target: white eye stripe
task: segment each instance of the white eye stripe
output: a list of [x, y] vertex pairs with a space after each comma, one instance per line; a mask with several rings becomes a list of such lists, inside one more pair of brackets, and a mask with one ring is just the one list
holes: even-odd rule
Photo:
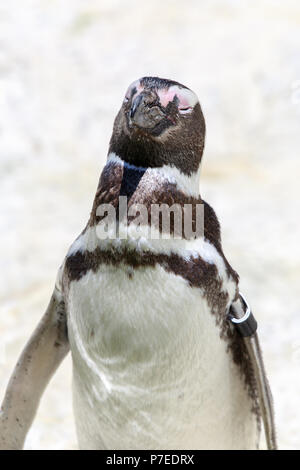
[[141, 91], [142, 90], [142, 86], [140, 84], [140, 80], [136, 80], [129, 86], [126, 92], [124, 101], [128, 101], [131, 97], [132, 91], [133, 91], [135, 87], [137, 91]]
[[174, 92], [177, 96], [179, 100], [179, 107], [185, 108], [189, 108], [189, 107], [193, 108], [198, 102], [198, 98], [196, 94], [192, 91], [188, 89], [184, 88], [181, 88], [176, 85], [169, 87], [169, 92]]

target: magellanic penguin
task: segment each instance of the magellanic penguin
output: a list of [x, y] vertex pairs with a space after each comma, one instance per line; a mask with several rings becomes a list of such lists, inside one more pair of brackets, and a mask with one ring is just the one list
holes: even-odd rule
[[[199, 195], [199, 171], [205, 140], [205, 122], [197, 96], [185, 86], [177, 82], [155, 77], [143, 77], [129, 87], [115, 121], [106, 164], [102, 172], [88, 223], [83, 231], [71, 246], [59, 271], [54, 291], [47, 310], [24, 350], [9, 383], [2, 407], [0, 427], [0, 448], [21, 449], [38, 406], [39, 400], [50, 378], [66, 354], [71, 350], [73, 365], [73, 403], [79, 446], [83, 449], [255, 449], [259, 446], [261, 420], [256, 381], [250, 359], [242, 339], [227, 318], [229, 307], [239, 299], [238, 275], [229, 264], [222, 251], [219, 222], [213, 209]], [[179, 211], [170, 215], [169, 234], [165, 233], [160, 213], [156, 219], [151, 211], [153, 207], [170, 207], [175, 204]], [[193, 231], [177, 235], [187, 207], [190, 211]], [[197, 206], [203, 207], [203, 231], [195, 230]], [[126, 209], [121, 217], [120, 200]]]

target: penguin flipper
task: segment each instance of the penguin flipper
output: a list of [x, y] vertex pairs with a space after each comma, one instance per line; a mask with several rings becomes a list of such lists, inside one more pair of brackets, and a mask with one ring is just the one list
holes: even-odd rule
[[28, 431], [33, 421], [42, 395], [50, 379], [68, 352], [69, 348], [64, 300], [60, 289], [56, 285], [52, 295], [47, 309], [21, 354], [10, 379], [0, 411], [0, 450], [22, 449]]

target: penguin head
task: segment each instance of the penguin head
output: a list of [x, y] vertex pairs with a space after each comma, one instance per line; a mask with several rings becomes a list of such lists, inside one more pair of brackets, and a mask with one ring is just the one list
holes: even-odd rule
[[128, 88], [120, 110], [115, 120], [113, 132], [110, 144], [110, 153], [113, 152], [126, 162], [137, 166], [148, 167], [175, 166], [182, 172], [189, 175], [198, 170], [203, 151], [205, 138], [205, 122], [198, 99], [194, 92], [185, 86], [175, 81], [153, 77], [144, 77], [133, 82]]

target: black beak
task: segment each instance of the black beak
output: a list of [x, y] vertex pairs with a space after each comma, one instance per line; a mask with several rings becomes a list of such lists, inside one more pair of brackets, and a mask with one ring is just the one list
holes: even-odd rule
[[133, 118], [136, 111], [140, 104], [143, 99], [143, 95], [141, 94], [140, 94], [133, 100], [130, 111], [130, 116], [131, 120]]
[[156, 97], [150, 92], [141, 92], [133, 101], [130, 109], [129, 116], [130, 119], [129, 124], [131, 126], [133, 125], [143, 129], [151, 129], [155, 127], [160, 121], [166, 117], [164, 112], [159, 106], [156, 102]]

